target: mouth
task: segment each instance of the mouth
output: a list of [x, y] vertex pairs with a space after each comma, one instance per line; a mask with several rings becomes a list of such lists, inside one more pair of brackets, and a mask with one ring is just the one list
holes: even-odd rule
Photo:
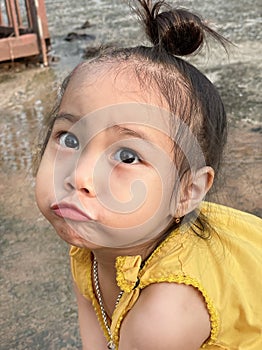
[[55, 204], [51, 205], [51, 209], [56, 215], [65, 219], [69, 219], [75, 221], [87, 222], [92, 220], [92, 218], [87, 214], [81, 210], [77, 207], [71, 204], [61, 203], [59, 204]]

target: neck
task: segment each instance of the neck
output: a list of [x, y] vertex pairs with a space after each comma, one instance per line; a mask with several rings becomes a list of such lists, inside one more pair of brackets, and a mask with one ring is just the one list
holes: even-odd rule
[[120, 256], [131, 256], [140, 255], [142, 259], [143, 260], [144, 260], [152, 253], [156, 246], [157, 245], [155, 241], [154, 242], [150, 241], [152, 242], [147, 242], [141, 245], [133, 247], [115, 249], [109, 248], [103, 248], [93, 249], [92, 252], [96, 259], [101, 270], [105, 270], [109, 271], [115, 269], [115, 262], [117, 257]]

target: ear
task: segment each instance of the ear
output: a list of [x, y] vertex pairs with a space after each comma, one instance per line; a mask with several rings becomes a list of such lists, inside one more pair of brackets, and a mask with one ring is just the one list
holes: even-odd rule
[[174, 214], [175, 217], [181, 217], [191, 212], [198, 207], [198, 206], [204, 198], [212, 186], [214, 179], [215, 174], [213, 168], [209, 167], [210, 166], [206, 166], [199, 169], [193, 175], [192, 173], [189, 180], [187, 175], [187, 180], [181, 182], [180, 194], [176, 210]]

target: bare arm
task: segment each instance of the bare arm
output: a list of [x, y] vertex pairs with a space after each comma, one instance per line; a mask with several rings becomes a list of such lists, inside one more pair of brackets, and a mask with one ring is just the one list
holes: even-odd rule
[[75, 283], [74, 282], [74, 287], [77, 300], [78, 308], [78, 313], [80, 329], [80, 333], [82, 341], [83, 350], [103, 350], [107, 348], [106, 342], [105, 338], [98, 321], [94, 310], [90, 301], [83, 297], [80, 293]]
[[143, 290], [138, 300], [123, 322], [120, 333], [120, 339], [119, 350], [198, 350], [210, 334], [210, 328], [209, 315], [203, 297], [195, 288], [181, 284], [167, 283], [160, 283], [151, 285]]

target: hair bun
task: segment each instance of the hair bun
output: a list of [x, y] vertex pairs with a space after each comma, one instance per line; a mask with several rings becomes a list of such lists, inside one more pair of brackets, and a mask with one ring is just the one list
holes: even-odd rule
[[[138, 0], [142, 8], [137, 11], [145, 27], [146, 34], [153, 45], [163, 49], [172, 54], [180, 56], [190, 55], [202, 47], [206, 31], [214, 35], [214, 32], [204, 24], [200, 17], [184, 9], [173, 9], [163, 1], [158, 1], [153, 4], [152, 0]], [[166, 9], [161, 12], [162, 8]]]

